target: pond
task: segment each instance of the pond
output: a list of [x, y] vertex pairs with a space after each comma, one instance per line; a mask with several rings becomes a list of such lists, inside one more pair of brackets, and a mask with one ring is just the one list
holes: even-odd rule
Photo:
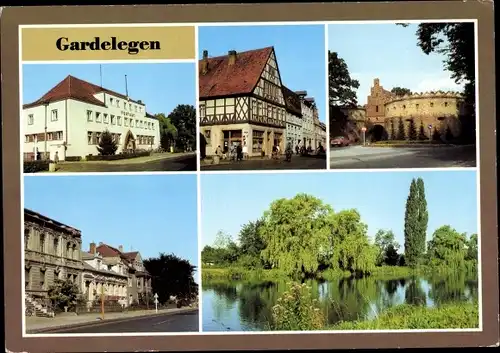
[[[429, 307], [433, 307], [446, 303], [477, 300], [478, 294], [478, 285], [477, 278], [466, 278], [463, 274], [450, 277], [413, 277], [394, 279], [382, 279], [367, 277], [359, 279], [345, 278], [334, 281], [327, 281], [309, 280], [304, 282], [310, 286], [313, 297], [318, 299], [322, 311], [330, 324], [334, 324], [340, 321], [349, 321], [374, 318], [382, 311], [396, 305], [403, 304], [423, 305]], [[202, 307], [203, 331], [257, 331], [268, 330], [271, 319], [271, 311], [281, 293], [286, 290], [288, 280], [259, 282], [217, 281], [202, 281]]]

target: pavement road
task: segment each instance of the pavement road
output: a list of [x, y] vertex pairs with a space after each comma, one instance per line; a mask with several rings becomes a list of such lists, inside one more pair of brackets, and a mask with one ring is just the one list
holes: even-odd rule
[[109, 322], [96, 322], [95, 324], [72, 328], [62, 328], [43, 332], [46, 333], [122, 333], [147, 332], [199, 332], [199, 314], [197, 309], [192, 311], [177, 313], [169, 313], [162, 315], [156, 315], [127, 318], [123, 320], [117, 321], [110, 320]]
[[74, 164], [74, 166], [63, 167], [57, 172], [140, 172], [169, 171], [197, 171], [197, 155], [189, 155], [189, 156], [174, 158], [170, 158], [155, 160], [142, 163], [120, 164], [113, 164], [85, 162]]
[[332, 148], [330, 151], [330, 169], [365, 169], [388, 168], [438, 168], [461, 167], [476, 167], [476, 150], [475, 146], [422, 147], [417, 148], [401, 147], [397, 148], [385, 147], [374, 147], [351, 146], [343, 148]]
[[293, 155], [291, 162], [286, 162], [282, 156], [280, 160], [260, 159], [253, 159], [229, 163], [223, 162], [220, 164], [207, 164], [201, 165], [201, 171], [213, 171], [236, 170], [291, 170], [314, 169], [326, 169], [327, 165], [326, 162], [326, 158], [316, 157], [312, 156], [308, 157]]

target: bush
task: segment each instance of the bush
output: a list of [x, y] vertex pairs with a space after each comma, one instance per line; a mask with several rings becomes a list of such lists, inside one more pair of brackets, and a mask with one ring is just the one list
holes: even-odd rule
[[325, 327], [326, 320], [321, 310], [317, 305], [317, 300], [312, 298], [310, 288], [306, 284], [292, 283], [288, 291], [285, 291], [280, 298], [278, 298], [277, 303], [272, 309], [272, 330], [298, 331], [319, 330]]
[[24, 164], [24, 173], [35, 173], [49, 170], [49, 163], [52, 161], [44, 160], [37, 160], [35, 161], [25, 161]]
[[124, 153], [113, 155], [87, 155], [86, 158], [87, 161], [110, 161], [126, 159], [149, 156], [151, 155], [151, 151], [140, 151], [142, 152], [128, 153]]
[[65, 161], [72, 162], [77, 162], [81, 161], [81, 157], [79, 156], [67, 156], [66, 158], [65, 156]]

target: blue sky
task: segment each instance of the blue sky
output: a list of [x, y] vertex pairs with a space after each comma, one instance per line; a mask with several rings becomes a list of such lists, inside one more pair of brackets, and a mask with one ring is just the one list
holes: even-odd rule
[[188, 260], [194, 265], [198, 266], [197, 203], [197, 175], [99, 175], [95, 176], [70, 176], [58, 177], [24, 176], [24, 199], [25, 207], [82, 231], [82, 249], [88, 251], [90, 242], [102, 242], [117, 247], [122, 244], [125, 251], [140, 251], [143, 258], [158, 256], [160, 252], [171, 253]]
[[398, 242], [403, 246], [404, 242], [404, 220], [405, 206], [412, 178], [423, 177], [429, 214], [428, 232], [427, 236], [429, 240], [434, 230], [443, 225], [450, 225], [460, 232], [466, 232], [470, 235], [477, 232], [477, 214], [476, 171], [446, 171], [392, 172], [364, 172], [318, 173], [256, 174], [210, 174], [201, 176], [202, 228], [203, 246], [212, 244], [218, 231], [223, 230], [232, 235], [235, 241], [242, 224], [258, 219], [269, 206], [272, 201], [281, 198], [290, 198], [299, 193], [306, 193], [316, 196], [332, 206], [336, 212], [345, 209], [355, 208], [360, 212], [362, 219], [368, 226], [368, 233], [372, 238], [379, 229], [389, 229], [393, 231]]
[[[179, 104], [188, 104], [195, 105], [196, 97], [196, 72], [194, 63], [136, 63], [134, 64], [102, 64], [102, 83], [103, 87], [122, 94], [126, 94], [125, 83], [125, 75], [127, 75], [129, 97], [133, 99], [143, 101], [146, 105], [147, 111], [152, 114], [163, 113], [167, 115]], [[29, 103], [38, 99], [66, 77], [70, 75], [100, 86], [100, 71], [99, 64], [23, 64], [23, 104]]]
[[208, 50], [209, 57], [215, 56], [226, 55], [229, 50], [235, 50], [239, 52], [267, 47], [274, 46], [282, 81], [284, 85], [294, 91], [306, 90], [309, 96], [315, 98], [319, 113], [319, 120], [325, 121], [326, 91], [325, 30], [324, 25], [266, 25], [264, 26], [235, 26], [213, 27], [199, 27], [198, 37], [199, 57], [202, 57], [203, 50]]
[[358, 103], [362, 105], [366, 103], [374, 78], [378, 77], [382, 86], [389, 90], [396, 86], [408, 88], [414, 92], [422, 92], [434, 90], [447, 90], [462, 91], [462, 85], [457, 85], [450, 77], [450, 72], [445, 71], [443, 61], [445, 55], [434, 53], [427, 55], [417, 46], [418, 39], [416, 33], [418, 26], [417, 22], [405, 28], [397, 24], [333, 24], [328, 26], [328, 50], [337, 52], [340, 58], [345, 60], [352, 78], [359, 80], [360, 84], [358, 91]]

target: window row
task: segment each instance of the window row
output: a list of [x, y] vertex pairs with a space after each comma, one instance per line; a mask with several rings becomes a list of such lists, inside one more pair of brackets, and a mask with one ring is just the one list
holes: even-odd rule
[[[94, 122], [100, 123], [122, 126], [122, 116], [117, 116], [110, 114], [98, 112], [94, 112], [90, 110], [87, 110], [87, 122], [91, 122], [96, 121]], [[151, 130], [155, 130], [155, 125], [153, 122], [130, 118], [124, 117], [123, 120], [123, 125], [126, 127], [134, 127], [146, 129]]]
[[123, 108], [125, 110], [139, 112], [144, 112], [144, 108], [143, 106], [128, 102], [124, 100], [123, 102], [120, 100], [116, 98], [110, 97], [108, 103], [109, 101], [109, 105], [115, 107], [119, 108]]
[[63, 140], [63, 131], [54, 131], [56, 132], [51, 132], [35, 134], [29, 134], [25, 135], [25, 141], [26, 143], [37, 142], [41, 142], [45, 141], [45, 136], [47, 141], [59, 141]]

